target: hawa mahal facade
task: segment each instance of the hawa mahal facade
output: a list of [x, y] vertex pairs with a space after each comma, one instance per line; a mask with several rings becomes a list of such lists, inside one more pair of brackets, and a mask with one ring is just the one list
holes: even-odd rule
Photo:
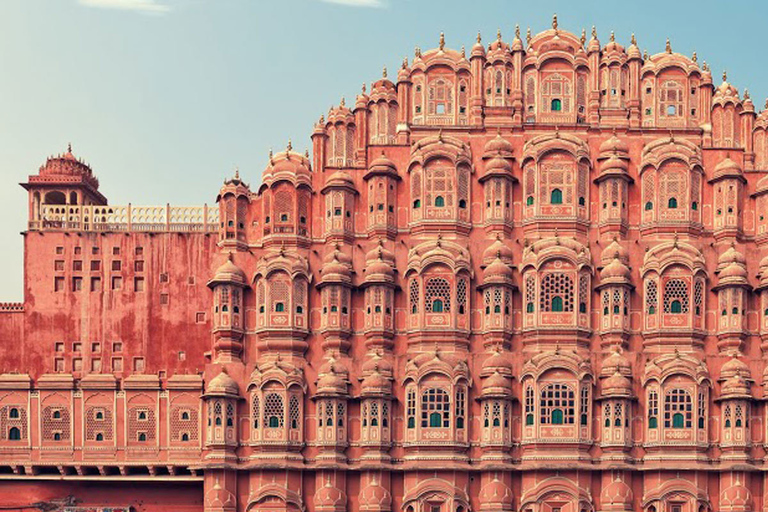
[[7, 506], [57, 499], [67, 510], [115, 508], [220, 512], [746, 512], [768, 509], [768, 214], [768, 111], [757, 112], [750, 98], [725, 80], [716, 85], [705, 62], [667, 50], [654, 56], [642, 53], [633, 37], [628, 47], [562, 31], [555, 21], [543, 32], [454, 50], [444, 44], [404, 61], [394, 81], [385, 75], [347, 107], [342, 100], [314, 125], [311, 156], [291, 149], [271, 154], [260, 185], [251, 187], [237, 175], [223, 183], [214, 208], [110, 206], [90, 168], [70, 152], [51, 158], [22, 185], [29, 193], [29, 225], [25, 232], [25, 302], [2, 305], [0, 324], [0, 503]]

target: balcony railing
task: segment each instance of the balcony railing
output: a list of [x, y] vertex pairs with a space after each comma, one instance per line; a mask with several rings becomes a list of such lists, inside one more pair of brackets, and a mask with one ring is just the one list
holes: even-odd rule
[[42, 204], [40, 208], [40, 219], [29, 221], [29, 230], [44, 230], [107, 232], [216, 232], [219, 224], [219, 209], [215, 207], [210, 208], [206, 205], [201, 207], [161, 206], [151, 206], [71, 205], [54, 205]]

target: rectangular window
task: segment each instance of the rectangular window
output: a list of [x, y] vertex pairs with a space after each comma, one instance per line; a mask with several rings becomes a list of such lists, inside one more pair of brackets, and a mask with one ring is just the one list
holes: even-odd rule
[[73, 370], [74, 372], [78, 372], [82, 371], [82, 358], [73, 358]]
[[144, 261], [142, 260], [138, 260], [134, 262], [134, 270], [137, 272], [143, 272], [144, 270]]
[[64, 286], [65, 280], [64, 282], [64, 277], [55, 277], [54, 280], [54, 291], [56, 292], [60, 292], [64, 290]]
[[56, 357], [54, 363], [54, 371], [58, 373], [63, 373], [65, 370], [65, 362], [64, 358], [58, 357]]
[[123, 369], [123, 358], [121, 357], [113, 357], [112, 360], [112, 371], [115, 372], [121, 372]]
[[95, 342], [91, 344], [91, 352], [94, 353], [100, 353], [101, 351], [101, 345], [99, 342]]
[[99, 253], [99, 248], [97, 246], [93, 246], [92, 249], [92, 255], [98, 255]]
[[112, 254], [116, 256], [119, 255], [120, 255], [120, 247], [113, 247], [112, 250]]
[[143, 277], [136, 277], [134, 280], [134, 288], [136, 292], [144, 292], [145, 290], [145, 281]]
[[102, 282], [100, 277], [92, 277], [90, 283], [90, 291], [93, 292], [97, 292], [102, 290]]
[[122, 277], [113, 277], [112, 280], [112, 290], [120, 290], [122, 287]]
[[160, 274], [159, 278], [159, 282], [162, 283], [168, 283], [169, 279], [169, 278], [167, 273], [164, 272]]
[[186, 359], [186, 355], [185, 351], [179, 351], [178, 354], [178, 360], [181, 361], [185, 361]]
[[100, 358], [96, 358], [91, 360], [91, 372], [96, 373], [102, 372], [101, 371], [101, 360]]
[[62, 246], [58, 246], [57, 248], [56, 246], [55, 253], [58, 255], [60, 255], [64, 253], [64, 247]]
[[196, 315], [195, 319], [196, 323], [200, 324], [205, 323], [205, 313], [203, 312], [197, 312]]
[[122, 352], [123, 348], [123, 346], [122, 342], [113, 342], [112, 349], [113, 352]]
[[73, 277], [72, 284], [72, 289], [74, 292], [78, 292], [82, 290], [82, 277]]
[[121, 261], [122, 260], [113, 260], [112, 263], [111, 267], [112, 271], [121, 271], [121, 266], [122, 268]]
[[161, 293], [160, 296], [160, 304], [163, 305], [168, 305], [169, 303], [169, 295], [166, 293]]
[[80, 246], [76, 246], [74, 249], [74, 254], [76, 255], [80, 255], [82, 252], [82, 248]]
[[83, 261], [81, 260], [74, 260], [73, 263], [73, 271], [79, 272], [83, 270]]
[[92, 260], [90, 263], [90, 270], [93, 271], [100, 271], [101, 267], [101, 261], [99, 260]]
[[56, 260], [54, 263], [54, 270], [57, 271], [64, 271], [64, 261], [62, 260]]
[[138, 245], [135, 249], [135, 254], [136, 256], [140, 256], [143, 255], [143, 247], [139, 246]]
[[145, 368], [145, 361], [143, 357], [135, 357], [133, 360], [133, 370], [136, 372], [143, 372]]
[[62, 342], [56, 342], [55, 345], [55, 352], [64, 352], [64, 343]]
[[81, 352], [82, 350], [82, 343], [80, 342], [74, 342], [72, 346], [72, 351], [75, 352]]

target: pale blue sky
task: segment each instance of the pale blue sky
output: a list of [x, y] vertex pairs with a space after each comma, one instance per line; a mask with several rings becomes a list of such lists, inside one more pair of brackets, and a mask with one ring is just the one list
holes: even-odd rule
[[444, 30], [448, 47], [471, 47], [479, 29], [488, 43], [499, 27], [509, 40], [517, 23], [536, 32], [550, 27], [552, 13], [557, 12], [561, 28], [577, 33], [596, 24], [603, 45], [613, 29], [619, 42], [626, 45], [633, 31], [641, 48], [660, 53], [668, 36], [674, 50], [690, 55], [693, 50], [712, 67], [717, 82], [724, 67], [738, 89], [749, 88], [756, 105], [761, 108], [768, 91], [764, 28], [768, 13], [767, 1], [616, 1], [612, 2], [467, 0], [155, 0], [0, 0], [0, 269], [0, 301], [22, 299], [22, 236], [27, 214], [26, 192], [16, 185], [54, 153], [62, 152], [71, 141], [75, 154], [90, 162], [101, 183], [101, 190], [112, 203], [196, 205], [214, 201], [220, 183], [237, 164], [246, 180], [258, 184], [270, 148], [282, 149], [289, 137], [300, 152], [308, 147], [313, 122], [344, 95], [350, 103], [362, 84], [378, 78], [385, 64], [393, 73], [405, 56], [412, 57], [414, 47], [433, 48]]

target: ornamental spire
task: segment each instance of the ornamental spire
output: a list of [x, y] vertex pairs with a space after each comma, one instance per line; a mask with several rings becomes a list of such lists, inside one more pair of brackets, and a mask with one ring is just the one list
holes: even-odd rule
[[553, 14], [552, 24], [552, 28], [556, 31], [558, 30], [558, 24], [557, 13]]
[[725, 70], [723, 70], [722, 77], [723, 82], [727, 82], [727, 71]]
[[443, 32], [440, 33], [439, 45], [439, 49], [442, 51], [444, 50], [445, 44], [445, 37]]
[[666, 45], [665, 49], [666, 53], [671, 54], [672, 52], [672, 50], [670, 40], [668, 37], [666, 41]]
[[637, 43], [636, 38], [634, 33], [632, 33], [631, 36], [631, 45], [635, 45], [636, 47]]
[[387, 77], [387, 68], [385, 65], [382, 70], [382, 77], [386, 79]]
[[585, 45], [586, 41], [586, 31], [583, 27], [582, 30], [580, 39], [580, 43], [582, 47]]
[[519, 24], [516, 24], [515, 27], [515, 37], [516, 39], [520, 39], [520, 28]]
[[611, 31], [610, 36], [610, 42], [615, 42], [615, 35], [614, 31]]
[[497, 40], [501, 41], [502, 37], [501, 28], [497, 29]]
[[482, 42], [481, 34], [480, 31], [478, 31], [476, 41], [479, 44], [483, 43]]
[[698, 60], [697, 53], [695, 50], [692, 55], [692, 60], [695, 64]]
[[532, 38], [531, 31], [530, 27], [527, 28], [526, 37], [526, 42], [528, 46], [530, 46]]

